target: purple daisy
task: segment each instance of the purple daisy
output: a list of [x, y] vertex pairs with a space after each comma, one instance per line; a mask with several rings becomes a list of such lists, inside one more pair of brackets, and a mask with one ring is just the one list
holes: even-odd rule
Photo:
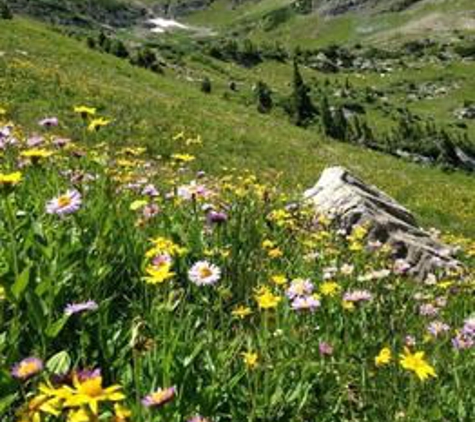
[[314, 297], [312, 296], [307, 296], [303, 297], [301, 296], [297, 296], [299, 297], [295, 297], [293, 301], [291, 306], [293, 310], [298, 310], [296, 311], [305, 310], [313, 311], [316, 309], [320, 307], [320, 301]]
[[175, 397], [176, 393], [176, 387], [170, 387], [165, 389], [159, 388], [157, 391], [146, 396], [142, 400], [142, 404], [146, 407], [153, 408], [157, 408], [162, 406], [171, 401]]
[[302, 297], [311, 295], [313, 293], [314, 287], [313, 283], [308, 279], [303, 279], [299, 278], [292, 281], [289, 287], [286, 292], [287, 297], [290, 299], [294, 299], [298, 297]]
[[43, 362], [41, 359], [34, 357], [28, 357], [17, 363], [12, 367], [11, 372], [13, 377], [22, 380], [26, 380], [37, 374], [43, 370]]
[[428, 332], [434, 337], [437, 337], [446, 332], [450, 330], [450, 326], [440, 321], [432, 321], [427, 327]]
[[344, 294], [343, 300], [347, 302], [354, 302], [352, 303], [358, 302], [371, 301], [373, 297], [371, 293], [369, 291], [365, 290], [352, 290], [354, 291], [349, 291]]
[[319, 343], [319, 351], [320, 355], [325, 356], [330, 356], [332, 355], [334, 350], [333, 346], [326, 342], [323, 341]]
[[88, 311], [92, 311], [97, 310], [99, 306], [98, 305], [95, 301], [90, 300], [85, 302], [79, 303], [73, 303], [69, 304], [66, 306], [64, 311], [65, 315], [70, 316], [75, 314], [82, 313]]
[[48, 128], [58, 126], [59, 122], [58, 118], [56, 117], [50, 117], [40, 120], [38, 123], [40, 126]]
[[159, 192], [156, 187], [152, 184], [149, 184], [142, 188], [142, 194], [148, 196], [152, 197], [156, 197], [159, 196]]
[[219, 267], [206, 261], [197, 261], [191, 268], [188, 273], [189, 280], [199, 286], [203, 286], [212, 285], [216, 284], [221, 278], [221, 271]]
[[42, 136], [38, 135], [34, 135], [30, 137], [29, 137], [26, 142], [27, 146], [31, 148], [37, 147], [43, 144], [44, 143], [44, 139]]
[[53, 199], [47, 203], [46, 207], [46, 211], [48, 214], [65, 215], [71, 214], [77, 211], [81, 207], [82, 201], [81, 194], [76, 190], [68, 190], [65, 194]]
[[207, 222], [209, 225], [216, 224], [220, 224], [224, 223], [228, 220], [228, 216], [227, 214], [223, 212], [219, 212], [212, 210], [207, 213], [206, 218]]

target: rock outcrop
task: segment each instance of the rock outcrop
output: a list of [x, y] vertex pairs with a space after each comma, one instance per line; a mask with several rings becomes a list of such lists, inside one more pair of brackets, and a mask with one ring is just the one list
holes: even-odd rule
[[454, 257], [453, 249], [444, 244], [419, 227], [415, 218], [410, 212], [390, 197], [375, 187], [366, 184], [354, 176], [347, 170], [341, 167], [333, 167], [325, 170], [317, 184], [312, 188], [306, 191], [304, 195], [305, 201], [310, 201], [314, 206], [316, 211], [333, 219], [339, 228], [349, 233], [357, 226], [364, 225], [369, 226], [368, 242], [380, 242], [391, 247], [394, 259], [404, 260], [409, 266], [409, 273], [419, 279], [424, 279], [430, 274], [455, 268], [461, 265]]

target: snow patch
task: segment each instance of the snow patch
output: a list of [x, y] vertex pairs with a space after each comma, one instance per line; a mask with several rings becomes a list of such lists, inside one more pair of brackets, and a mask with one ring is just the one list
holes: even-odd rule
[[149, 22], [154, 25], [156, 26], [150, 30], [155, 33], [163, 33], [167, 31], [167, 30], [178, 29], [182, 29], [186, 30], [190, 29], [189, 27], [174, 20], [161, 18], [154, 18], [149, 20]]

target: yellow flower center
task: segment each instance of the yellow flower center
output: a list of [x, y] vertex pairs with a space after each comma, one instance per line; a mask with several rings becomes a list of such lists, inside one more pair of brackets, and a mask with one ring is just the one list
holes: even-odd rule
[[18, 375], [21, 377], [25, 377], [37, 371], [38, 367], [36, 362], [26, 362], [21, 365], [18, 371]]
[[199, 272], [201, 278], [207, 278], [211, 276], [213, 274], [210, 268], [206, 267], [204, 267], [200, 269]]
[[72, 202], [70, 197], [66, 195], [65, 195], [58, 197], [58, 206], [62, 208], [69, 206], [71, 203]]
[[85, 395], [91, 397], [97, 397], [103, 394], [102, 382], [102, 378], [100, 377], [94, 377], [94, 378], [84, 381], [80, 386], [80, 392]]

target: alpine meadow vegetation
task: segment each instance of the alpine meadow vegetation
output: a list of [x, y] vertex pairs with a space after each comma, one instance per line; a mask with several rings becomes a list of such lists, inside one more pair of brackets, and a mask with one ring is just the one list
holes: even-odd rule
[[[0, 422], [475, 422], [475, 150], [475, 37], [469, 27], [472, 1], [368, 0], [353, 14], [353, 0], [268, 0], [256, 1], [202, 0], [0, 0]], [[340, 166], [380, 189], [410, 211], [428, 234], [453, 248], [458, 265], [441, 267], [419, 279], [411, 275], [411, 264], [396, 256], [383, 232], [376, 241], [372, 227], [357, 224], [345, 231], [332, 216], [319, 214], [304, 194], [325, 168]]]
[[379, 244], [366, 244], [366, 227], [358, 227], [351, 233], [338, 232], [332, 221], [245, 170], [213, 177], [194, 166], [204, 144], [197, 133], [179, 132], [172, 139], [174, 153], [169, 157], [152, 157], [143, 146], [113, 147], [96, 139], [99, 134], [107, 132], [115, 117], [100, 115], [93, 106], [79, 104], [67, 113], [83, 128], [82, 137], [71, 139], [59, 118], [38, 116], [37, 128], [32, 133], [10, 119], [8, 109], [1, 109], [0, 233], [1, 257], [0, 410], [7, 420], [23, 422], [82, 421], [267, 421], [446, 420], [473, 421], [475, 320], [473, 315], [475, 242], [455, 235], [445, 239], [457, 245], [466, 269], [435, 275], [420, 283], [407, 276], [405, 263], [389, 260], [390, 251]]

